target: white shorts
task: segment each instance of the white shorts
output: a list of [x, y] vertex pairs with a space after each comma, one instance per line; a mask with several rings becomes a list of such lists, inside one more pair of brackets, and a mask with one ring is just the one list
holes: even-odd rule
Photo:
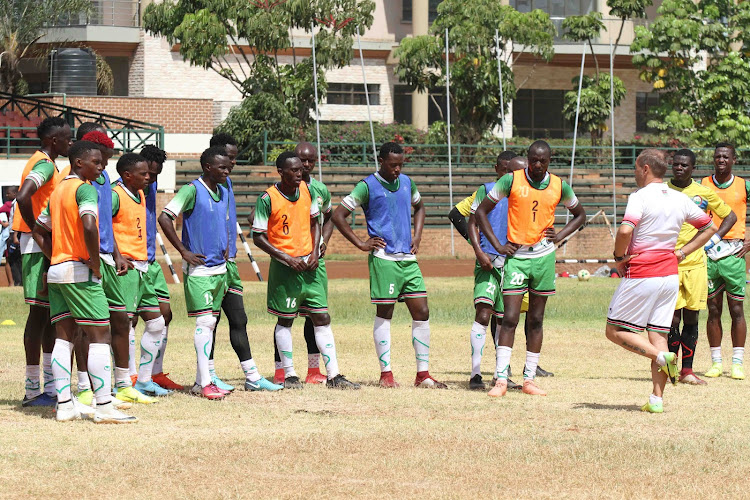
[[671, 326], [679, 289], [679, 279], [678, 274], [664, 277], [638, 278], [623, 278], [615, 292], [609, 306], [608, 312], [607, 323], [621, 328], [639, 333], [647, 329], [651, 331], [669, 333]]

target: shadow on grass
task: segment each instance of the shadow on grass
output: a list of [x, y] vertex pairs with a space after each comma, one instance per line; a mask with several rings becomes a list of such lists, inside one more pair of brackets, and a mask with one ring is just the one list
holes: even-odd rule
[[54, 417], [53, 407], [21, 407], [21, 401], [16, 399], [0, 399], [0, 408], [6, 407], [5, 409], [21, 413], [32, 417], [47, 418]]
[[588, 403], [577, 403], [572, 407], [575, 409], [583, 409], [606, 410], [614, 410], [623, 411], [640, 412], [641, 408], [637, 405], [622, 405], [610, 404]]

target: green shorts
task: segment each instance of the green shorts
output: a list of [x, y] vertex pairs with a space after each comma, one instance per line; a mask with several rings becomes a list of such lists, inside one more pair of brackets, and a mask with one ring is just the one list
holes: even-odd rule
[[494, 315], [499, 318], [503, 317], [504, 310], [502, 290], [502, 269], [494, 268], [489, 271], [484, 270], [477, 262], [474, 272], [474, 305], [482, 303], [490, 305], [493, 309]]
[[525, 294], [527, 291], [535, 295], [550, 296], [555, 294], [555, 252], [543, 256], [534, 258], [526, 258], [508, 257], [505, 262], [503, 284], [503, 295], [516, 295]]
[[72, 317], [78, 325], [101, 326], [109, 326], [109, 314], [108, 303], [101, 283], [91, 281], [61, 284], [55, 283], [49, 284], [50, 311], [51, 324]]
[[422, 273], [416, 260], [404, 261], [392, 261], [375, 257], [371, 253], [368, 257], [371, 303], [376, 304], [391, 304], [408, 299], [422, 297], [428, 297]]
[[717, 260], [707, 259], [708, 300], [725, 290], [728, 298], [738, 301], [744, 301], [746, 282], [746, 263], [744, 258], [740, 258], [734, 255], [730, 255]]
[[189, 318], [212, 314], [218, 317], [220, 313], [222, 302], [227, 291], [226, 278], [226, 274], [222, 274], [210, 276], [191, 276], [183, 274], [185, 301]]
[[158, 302], [170, 303], [170, 296], [167, 284], [161, 266], [158, 262], [155, 261], [150, 263], [147, 274], [149, 278], [157, 297]]
[[227, 261], [226, 265], [227, 269], [227, 279], [228, 293], [233, 293], [242, 296], [244, 290], [236, 262], [232, 261]]
[[101, 259], [100, 270], [102, 277], [101, 284], [108, 303], [109, 310], [116, 312], [126, 312], [135, 311], [134, 295], [131, 299], [125, 291], [127, 276], [118, 276], [115, 267], [108, 264]]
[[267, 294], [267, 309], [270, 314], [284, 318], [294, 318], [301, 312], [308, 314], [322, 314], [328, 312], [327, 293], [328, 280], [324, 261], [321, 260], [317, 269], [313, 271], [298, 272], [272, 258], [269, 267]]
[[49, 297], [40, 295], [40, 291], [44, 288], [43, 276], [48, 270], [50, 265], [49, 261], [42, 252], [22, 254], [22, 277], [24, 292], [24, 297], [27, 304], [49, 308], [50, 304]]
[[135, 269], [130, 269], [125, 276], [120, 277], [120, 281], [126, 300], [126, 310], [129, 316], [131, 317], [140, 312], [160, 312], [159, 303], [147, 272], [143, 273]]

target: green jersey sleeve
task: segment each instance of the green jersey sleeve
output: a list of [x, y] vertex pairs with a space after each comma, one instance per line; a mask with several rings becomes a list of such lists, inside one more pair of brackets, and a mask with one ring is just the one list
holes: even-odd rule
[[263, 192], [259, 197], [256, 203], [255, 215], [254, 217], [252, 231], [255, 233], [266, 233], [268, 228], [268, 222], [271, 212], [271, 200], [270, 196], [267, 192]]
[[196, 187], [191, 183], [182, 187], [175, 196], [164, 209], [163, 212], [173, 220], [177, 218], [181, 213], [190, 211], [194, 208], [196, 196]]
[[78, 206], [79, 214], [81, 218], [85, 215], [91, 215], [97, 218], [98, 212], [98, 195], [96, 190], [90, 183], [85, 183], [80, 185], [76, 191], [76, 202]]
[[42, 211], [36, 220], [36, 224], [40, 226], [49, 232], [51, 232], [51, 220], [49, 208], [49, 202]]
[[55, 164], [45, 159], [37, 162], [29, 173], [26, 178], [32, 180], [36, 185], [38, 189], [49, 181], [57, 172]]
[[353, 191], [342, 200], [341, 205], [350, 211], [354, 211], [359, 206], [367, 203], [369, 199], [369, 190], [366, 183], [363, 181], [358, 182]]
[[513, 181], [513, 173], [508, 173], [499, 179], [487, 195], [487, 196], [493, 203], [497, 204], [500, 199], [504, 197], [508, 197], [510, 193]]
[[120, 205], [119, 194], [114, 190], [111, 191], [112, 195], [112, 216], [115, 216], [119, 211]]
[[475, 191], [476, 195], [472, 204], [470, 212], [472, 214], [474, 214], [479, 206], [482, 202], [487, 196], [486, 189], [486, 185], [482, 185]]
[[578, 200], [571, 186], [567, 182], [563, 180], [561, 190], [561, 202], [566, 208], [571, 209], [578, 205]]

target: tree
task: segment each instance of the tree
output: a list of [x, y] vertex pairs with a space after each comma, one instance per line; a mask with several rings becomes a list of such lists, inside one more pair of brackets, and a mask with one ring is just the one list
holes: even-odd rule
[[449, 29], [449, 43], [451, 55], [451, 111], [453, 131], [456, 141], [475, 145], [489, 130], [502, 125], [495, 34], [495, 29], [499, 30], [505, 112], [509, 111], [507, 104], [515, 98], [516, 88], [512, 67], [524, 51], [548, 62], [552, 58], [555, 29], [547, 14], [539, 10], [522, 13], [496, 0], [443, 0], [438, 7], [438, 16], [432, 26], [431, 34], [403, 39], [395, 54], [399, 61], [395, 72], [399, 79], [421, 91], [445, 86], [445, 28]]
[[701, 146], [709, 146], [726, 139], [740, 146], [750, 145], [750, 12], [749, 2], [729, 2], [725, 0], [703, 0], [695, 4], [692, 0], [664, 0], [658, 11], [660, 15], [648, 28], [637, 26], [635, 39], [631, 47], [634, 65], [641, 67], [641, 79], [651, 83], [660, 95], [660, 104], [648, 122], [649, 127], [671, 134]]
[[[144, 10], [144, 28], [152, 34], [166, 37], [171, 44], [179, 44], [182, 57], [194, 65], [214, 71], [230, 82], [244, 98], [262, 93], [266, 93], [279, 100], [303, 126], [310, 118], [310, 110], [314, 105], [314, 91], [312, 58], [298, 56], [298, 48], [292, 44], [291, 30], [303, 30], [308, 34], [314, 25], [316, 32], [316, 58], [318, 74], [324, 76], [324, 70], [348, 65], [352, 57], [352, 45], [357, 25], [363, 33], [372, 23], [373, 2], [368, 0], [178, 0], [151, 4]], [[319, 95], [324, 95], [326, 87], [324, 78], [319, 79]], [[284, 54], [292, 54], [291, 64], [286, 64], [279, 58]]]
[[25, 84], [22, 80], [22, 74], [19, 68], [20, 59], [32, 55], [35, 45], [44, 34], [47, 27], [54, 24], [59, 17], [65, 15], [86, 13], [91, 10], [92, 4], [90, 0], [1, 0], [0, 5], [0, 56], [0, 90], [9, 93], [15, 93], [17, 89], [24, 88]]

